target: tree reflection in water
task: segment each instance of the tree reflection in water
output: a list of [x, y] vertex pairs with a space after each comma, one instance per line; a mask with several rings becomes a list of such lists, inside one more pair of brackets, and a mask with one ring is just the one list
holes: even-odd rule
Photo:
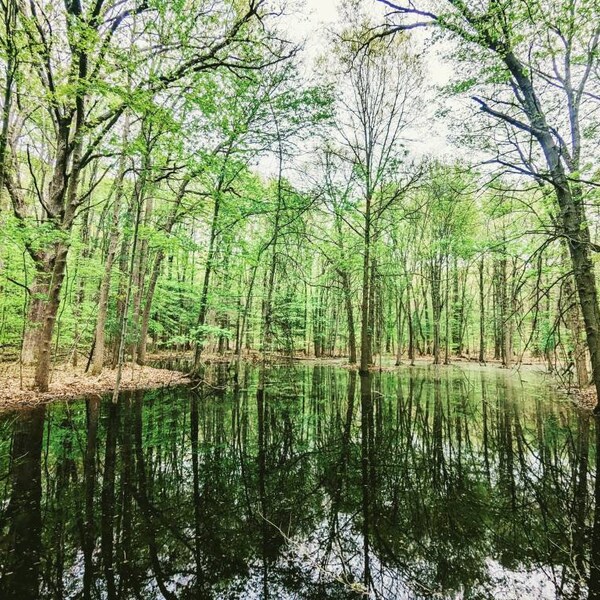
[[593, 513], [600, 491], [597, 461], [600, 437], [592, 419], [553, 397], [541, 384], [517, 382], [502, 373], [422, 368], [360, 377], [352, 371], [317, 366], [303, 367], [246, 368], [233, 381], [222, 367], [206, 373], [202, 388], [123, 394], [118, 405], [93, 399], [4, 415], [0, 421], [0, 598], [169, 598], [411, 598], [600, 598], [600, 516]]

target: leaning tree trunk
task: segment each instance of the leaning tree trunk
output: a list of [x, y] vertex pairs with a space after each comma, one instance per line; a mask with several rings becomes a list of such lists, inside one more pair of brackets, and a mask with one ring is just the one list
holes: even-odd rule
[[[514, 79], [515, 85], [521, 93], [523, 107], [532, 126], [531, 133], [543, 151], [557, 201], [563, 232], [567, 240], [573, 271], [573, 275], [578, 294], [585, 327], [592, 368], [592, 375], [598, 401], [600, 397], [600, 309], [598, 305], [598, 295], [593, 263], [590, 257], [590, 232], [585, 216], [582, 191], [579, 184], [573, 182], [566, 171], [563, 153], [555, 138], [554, 132], [547, 121], [526, 68], [512, 51], [508, 51], [501, 57]], [[575, 145], [573, 167], [572, 171], [577, 172], [579, 167], [580, 139], [578, 106], [572, 105], [569, 110]], [[595, 414], [600, 413], [600, 404], [596, 403]]]
[[[575, 291], [573, 285], [573, 277], [569, 275], [565, 278], [564, 287], [564, 297], [566, 298], [567, 306], [564, 315], [564, 319], [569, 331], [573, 352], [573, 360], [577, 377], [577, 386], [582, 387], [588, 386], [589, 381], [589, 377], [587, 365], [587, 354], [585, 344], [583, 343], [582, 336], [584, 327], [581, 318], [580, 308], [575, 300]], [[565, 256], [565, 262], [569, 258]]]
[[600, 339], [599, 335], [600, 323], [600, 313], [598, 305], [598, 298], [593, 265], [589, 253], [589, 244], [590, 240], [588, 227], [581, 222], [582, 220], [576, 217], [565, 217], [568, 243], [573, 267], [573, 275], [577, 289], [583, 318], [585, 324], [588, 346], [590, 353], [592, 368], [592, 374], [598, 397], [600, 399]]
[[[562, 163], [561, 152], [555, 141], [542, 113], [538, 111], [529, 117], [538, 129], [535, 135], [544, 153], [560, 211], [560, 215], [563, 232], [567, 242], [582, 315], [585, 326], [587, 342], [592, 366], [592, 376], [598, 399], [600, 399], [600, 309], [598, 305], [598, 295], [593, 263], [590, 256], [591, 241], [589, 228], [585, 215], [582, 190], [578, 184], [571, 182]], [[526, 88], [529, 84], [526, 78], [520, 84], [527, 93], [532, 94], [532, 90]], [[600, 413], [600, 404], [596, 404], [595, 414]]]

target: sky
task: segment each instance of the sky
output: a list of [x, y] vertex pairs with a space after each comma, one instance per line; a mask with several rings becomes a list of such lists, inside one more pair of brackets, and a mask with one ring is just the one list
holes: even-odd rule
[[[431, 127], [435, 109], [440, 107], [437, 90], [442, 86], [448, 84], [452, 77], [452, 69], [448, 62], [443, 59], [443, 54], [450, 50], [447, 46], [430, 47], [424, 52], [424, 44], [427, 33], [422, 30], [411, 31], [411, 36], [415, 41], [415, 46], [421, 52], [427, 79], [432, 85], [432, 91], [422, 98], [423, 109], [431, 112], [423, 125], [417, 127], [411, 134], [411, 139], [406, 143], [411, 151], [418, 156], [432, 155], [441, 157], [450, 154], [456, 155], [456, 149], [451, 146], [447, 140], [448, 132], [445, 122], [441, 119], [435, 119], [435, 126]], [[284, 19], [284, 28], [290, 37], [298, 42], [304, 41], [303, 59], [307, 73], [313, 73], [314, 62], [318, 57], [326, 55], [332, 30], [340, 29], [341, 24], [340, 8], [346, 0], [296, 0], [302, 17], [291, 12]], [[375, 15], [379, 15], [382, 21], [386, 11], [382, 4], [374, 0], [362, 0], [363, 8]], [[453, 101], [454, 108], [458, 110], [464, 103]]]
[[[427, 81], [431, 84], [431, 89], [420, 100], [419, 112], [422, 116], [421, 121], [408, 132], [405, 142], [410, 157], [418, 160], [424, 157], [447, 158], [451, 159], [461, 155], [463, 151], [454, 147], [448, 140], [448, 130], [445, 120], [435, 116], [436, 109], [447, 108], [448, 102], [454, 105], [454, 109], [461, 110], [460, 100], [440, 100], [438, 92], [440, 87], [446, 85], [452, 77], [452, 70], [448, 62], [443, 60], [443, 54], [448, 52], [448, 47], [424, 48], [427, 32], [418, 30], [410, 33], [415, 42], [414, 47], [421, 54]], [[339, 31], [343, 25], [340, 7], [349, 0], [289, 0], [288, 11], [280, 18], [279, 25], [288, 39], [303, 45], [301, 56], [302, 70], [308, 82], [317, 83], [319, 70], [315, 65], [316, 60], [327, 55], [329, 44], [333, 31]], [[277, 170], [274, 157], [264, 157], [258, 164], [259, 171], [266, 176], [275, 176]], [[375, 0], [362, 0], [364, 10], [371, 11], [383, 20], [385, 12], [384, 7]], [[291, 169], [303, 170], [305, 157]], [[291, 172], [286, 174], [293, 182], [295, 178]], [[311, 149], [307, 149], [307, 154], [311, 155]]]

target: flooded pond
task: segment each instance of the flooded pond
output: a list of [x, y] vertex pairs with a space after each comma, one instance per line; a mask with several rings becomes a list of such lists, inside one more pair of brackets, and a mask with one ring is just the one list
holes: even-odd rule
[[316, 366], [244, 368], [236, 383], [226, 370], [214, 368], [200, 387], [123, 394], [117, 406], [108, 398], [53, 405], [0, 416], [0, 598], [215, 599], [251, 598], [518, 599], [599, 597], [598, 572], [589, 566], [600, 562], [600, 523], [594, 523], [597, 439], [593, 420], [557, 397], [531, 375], [522, 377], [493, 371], [417, 368], [363, 378], [344, 369]]

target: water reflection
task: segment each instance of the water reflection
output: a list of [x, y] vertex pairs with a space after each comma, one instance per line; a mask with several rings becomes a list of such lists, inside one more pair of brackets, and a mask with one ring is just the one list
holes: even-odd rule
[[[41, 504], [42, 489], [41, 482], [41, 459], [44, 417], [44, 408], [40, 407], [19, 413], [13, 424], [12, 444], [9, 451], [9, 459], [13, 469], [3, 476], [10, 479], [10, 490], [3, 499], [3, 504], [6, 508], [2, 515], [3, 544], [2, 577], [2, 598], [37, 598], [40, 563], [42, 556], [42, 527]], [[4, 443], [3, 450], [7, 449]]]
[[201, 388], [124, 394], [118, 404], [91, 400], [6, 415], [0, 419], [0, 598], [163, 598], [170, 599], [207, 598], [600, 598], [600, 516], [593, 512], [600, 490], [596, 458], [600, 441], [594, 422], [562, 402], [553, 400], [540, 384], [515, 382], [503, 374], [419, 369], [360, 377], [354, 372], [317, 366], [309, 368], [275, 368], [263, 372], [247, 366], [233, 381], [223, 368], [208, 372]]

